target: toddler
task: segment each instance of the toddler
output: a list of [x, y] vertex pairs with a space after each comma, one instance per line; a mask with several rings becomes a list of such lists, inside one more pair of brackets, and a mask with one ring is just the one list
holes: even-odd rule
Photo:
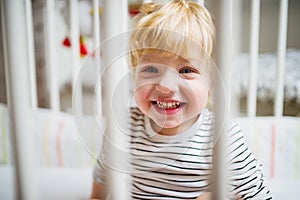
[[[130, 158], [131, 170], [130, 174], [131, 180], [130, 193], [132, 199], [210, 199], [212, 164], [214, 116], [208, 108], [211, 103], [211, 70], [212, 66], [211, 57], [213, 49], [214, 35], [214, 26], [210, 14], [204, 6], [192, 1], [182, 0], [174, 0], [164, 5], [152, 4], [146, 4], [141, 7], [140, 12], [135, 19], [135, 26], [130, 37], [130, 63], [134, 72], [134, 89], [133, 94], [137, 107], [130, 109], [131, 122], [130, 127]], [[226, 158], [230, 164], [230, 168], [227, 174], [229, 178], [230, 199], [272, 199], [265, 182], [261, 167], [247, 146], [239, 126], [228, 122], [228, 138], [226, 142], [229, 151]], [[105, 186], [106, 182], [105, 177], [105, 158], [106, 154], [102, 153], [94, 170], [94, 181], [92, 198], [106, 199]]]

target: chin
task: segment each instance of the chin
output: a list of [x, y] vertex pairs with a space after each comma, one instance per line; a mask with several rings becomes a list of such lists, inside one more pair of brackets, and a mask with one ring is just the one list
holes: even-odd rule
[[164, 129], [172, 129], [180, 127], [181, 124], [177, 122], [170, 122], [166, 121], [163, 123], [162, 123], [163, 121], [161, 120], [153, 120], [156, 124], [158, 126]]

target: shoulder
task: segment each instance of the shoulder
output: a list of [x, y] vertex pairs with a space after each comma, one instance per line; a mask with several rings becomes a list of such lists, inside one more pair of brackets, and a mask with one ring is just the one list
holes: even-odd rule
[[[227, 147], [234, 146], [234, 141], [238, 144], [245, 143], [243, 132], [240, 127], [239, 124], [227, 118], [221, 119], [214, 113], [208, 110], [203, 111], [203, 116], [200, 124], [204, 125], [209, 126], [215, 137], [219, 138], [218, 137], [219, 134], [225, 134], [225, 141], [227, 145]], [[220, 123], [220, 126], [216, 126], [218, 125], [215, 123]], [[215, 131], [220, 130], [217, 132]]]
[[140, 109], [136, 107], [131, 107], [129, 111], [129, 112], [131, 123], [142, 121], [144, 121], [144, 115]]
[[261, 199], [271, 199], [271, 194], [268, 187], [267, 183], [265, 182], [265, 178], [262, 165], [256, 158], [252, 152], [247, 145], [243, 132], [238, 124], [233, 122], [228, 122], [227, 124], [228, 130], [226, 144], [227, 149], [228, 157], [227, 156], [229, 167], [228, 176], [230, 181], [232, 181], [232, 189], [237, 197], [244, 199], [252, 198]]
[[240, 127], [237, 123], [231, 121], [227, 121], [226, 123], [227, 133], [225, 142], [226, 146], [226, 150], [228, 154], [228, 158], [231, 162], [236, 163], [234, 162], [240, 163], [240, 161], [245, 161], [245, 157], [246, 158], [252, 157], [252, 161], [253, 157], [251, 150], [248, 148], [247, 143], [245, 139], [244, 134]]
[[144, 117], [144, 115], [141, 110], [137, 107], [130, 107], [129, 110], [130, 118], [134, 118], [138, 117], [139, 118]]
[[134, 129], [138, 128], [140, 131], [140, 128], [143, 128], [144, 131], [145, 125], [145, 116], [139, 108], [135, 107], [131, 107], [130, 110], [129, 114], [130, 119], [130, 123], [131, 131], [133, 127]]
[[241, 143], [245, 144], [244, 134], [240, 127], [237, 123], [231, 121], [227, 121], [226, 123], [227, 127], [227, 142], [229, 146], [233, 146], [235, 143], [233, 142]]
[[[202, 118], [202, 127], [207, 126], [206, 130], [211, 130], [211, 133], [210, 133], [213, 137], [214, 142], [216, 142], [222, 133], [223, 137], [223, 141], [225, 145], [225, 151], [227, 152], [228, 158], [231, 162], [236, 161], [240, 159], [242, 160], [251, 152], [248, 148], [244, 135], [244, 134], [239, 125], [239, 124], [227, 118], [221, 119], [220, 119], [213, 113], [207, 110]], [[220, 123], [220, 126], [217, 126], [216, 122]]]
[[[222, 119], [218, 119], [215, 113], [212, 112], [206, 109], [207, 110], [204, 110], [201, 117], [200, 118], [199, 122], [203, 128], [204, 125], [205, 126], [213, 132], [213, 134], [219, 134], [221, 133], [226, 134], [226, 141], [234, 140], [235, 137], [242, 137], [243, 135], [243, 133], [238, 123], [232, 121], [227, 118]], [[218, 133], [219, 132], [215, 132], [217, 128], [217, 124], [216, 124], [218, 120], [221, 125], [219, 129], [221, 131]]]

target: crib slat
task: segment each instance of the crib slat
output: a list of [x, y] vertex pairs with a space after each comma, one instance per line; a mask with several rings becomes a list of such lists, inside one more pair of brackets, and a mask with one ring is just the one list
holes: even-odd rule
[[[3, 56], [5, 77], [6, 77], [9, 77], [8, 72], [9, 71], [5, 69], [9, 64], [8, 63], [8, 54], [7, 43], [8, 39], [7, 38], [7, 34], [5, 30], [6, 30], [6, 23], [5, 14], [4, 1], [0, 1], [1, 11], [0, 9], [1, 20], [1, 24], [2, 38]], [[9, 98], [10, 98], [10, 91], [6, 88], [9, 88], [9, 81], [5, 78], [6, 92], [6, 98], [7, 106], [10, 107], [10, 102], [11, 102]]]
[[256, 116], [256, 111], [257, 89], [257, 65], [258, 61], [259, 45], [259, 36], [260, 14], [260, 0], [252, 0], [251, 13], [251, 20], [250, 51], [250, 72], [248, 93], [247, 98], [248, 98], [247, 107], [247, 113], [249, 117], [253, 117]]
[[[125, 178], [126, 173], [123, 173], [126, 168], [123, 164], [128, 162], [126, 153], [129, 147], [128, 141], [126, 139], [124, 132], [126, 128], [128, 112], [126, 108], [129, 94], [128, 95], [129, 89], [126, 82], [120, 84], [121, 79], [127, 78], [126, 77], [127, 68], [124, 54], [126, 43], [128, 39], [125, 32], [128, 26], [128, 6], [127, 1], [121, 0], [117, 0], [113, 1], [109, 0], [104, 0], [103, 13], [103, 39], [106, 43], [103, 47], [103, 54], [104, 68], [105, 73], [103, 94], [105, 98], [103, 101], [103, 112], [107, 123], [106, 132], [104, 138], [109, 140], [109, 149], [107, 152], [111, 154], [108, 156], [109, 160], [107, 162], [111, 169], [108, 171], [110, 187], [108, 188], [111, 195], [111, 199], [128, 199], [129, 192], [128, 182]], [[119, 88], [118, 92], [115, 91]]]
[[214, 72], [214, 91], [215, 95], [214, 97], [217, 101], [213, 101], [215, 114], [214, 135], [214, 141], [215, 143], [213, 153], [212, 189], [212, 199], [215, 200], [223, 199], [228, 195], [226, 189], [228, 185], [228, 181], [226, 177], [227, 170], [225, 158], [226, 157], [225, 140], [227, 133], [227, 127], [224, 123], [224, 119], [227, 119], [230, 105], [228, 92], [230, 87], [229, 80], [232, 63], [232, 52], [233, 48], [232, 37], [232, 13], [233, 4], [232, 0], [225, 0], [221, 1], [213, 0], [208, 2], [212, 5], [213, 16], [215, 16], [216, 30], [216, 64]]
[[81, 115], [83, 112], [83, 105], [82, 84], [80, 74], [80, 52], [79, 35], [80, 37], [79, 28], [79, 20], [78, 1], [76, 0], [69, 0], [70, 18], [70, 35], [72, 47], [72, 58], [73, 70], [72, 91], [72, 106], [74, 114]]
[[[232, 58], [236, 59], [237, 57], [241, 52], [241, 26], [242, 6], [242, 2], [240, 1], [233, 1], [232, 4], [232, 11], [233, 9], [232, 18], [232, 31], [233, 49]], [[235, 75], [235, 69], [237, 69], [236, 62], [233, 62], [231, 69], [228, 73], [229, 73], [229, 91], [228, 93], [230, 105], [229, 112], [230, 117], [235, 117], [239, 115], [239, 109], [240, 105], [239, 100], [238, 89], [239, 85], [235, 83], [237, 83], [237, 78]]]
[[274, 107], [275, 116], [282, 116], [283, 112], [284, 96], [284, 81], [285, 69], [284, 71], [285, 65], [286, 48], [287, 32], [288, 11], [288, 0], [281, 0], [280, 3], [280, 9], [278, 37], [278, 44], [277, 49], [278, 53], [277, 58], [277, 79], [275, 103], [275, 109]]
[[35, 63], [34, 44], [33, 24], [32, 9], [32, 5], [30, 0], [26, 0], [25, 3], [25, 7], [27, 30], [28, 53], [29, 65], [30, 90], [31, 104], [33, 108], [37, 108], [38, 107], [37, 98], [37, 91], [36, 76]]
[[[101, 73], [100, 50], [100, 23], [99, 16], [100, 18], [99, 7], [99, 1], [97, 0], [93, 0], [93, 11], [94, 9], [93, 16], [93, 35], [94, 39], [95, 55], [95, 64], [97, 75], [98, 75], [97, 78], [99, 78]], [[99, 81], [99, 83], [100, 85], [95, 88], [96, 103], [96, 107], [97, 111], [96, 110], [97, 115], [101, 118], [102, 116], [102, 96], [101, 81]], [[102, 121], [101, 119], [99, 120]]]
[[48, 78], [47, 76], [49, 86], [50, 104], [50, 108], [57, 111], [60, 110], [60, 102], [59, 91], [57, 67], [57, 54], [56, 56], [57, 48], [56, 34], [55, 13], [55, 1], [45, 1], [45, 6], [46, 10], [45, 15], [45, 46], [46, 46], [45, 50], [46, 54], [45, 56]]
[[25, 3], [24, 1], [14, 0], [7, 0], [5, 1], [1, 1], [1, 10], [2, 17], [5, 17], [5, 28], [1, 31], [5, 32], [7, 53], [7, 61], [5, 67], [7, 82], [7, 89], [9, 97], [9, 108], [12, 125], [11, 133], [14, 161], [13, 165], [15, 172], [15, 185], [16, 199], [33, 200], [37, 199], [36, 182], [34, 155], [32, 137], [33, 139], [32, 107], [31, 109], [28, 70], [29, 70], [28, 57], [28, 47], [26, 42], [27, 38], [26, 34], [21, 34], [26, 30], [25, 23], [26, 25]]

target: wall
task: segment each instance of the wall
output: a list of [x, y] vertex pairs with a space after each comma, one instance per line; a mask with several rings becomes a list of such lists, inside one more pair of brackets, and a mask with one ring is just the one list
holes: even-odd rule
[[[261, 53], [270, 52], [276, 52], [277, 46], [279, 11], [279, 0], [262, 0], [261, 3], [260, 40], [260, 44], [259, 48]], [[289, 0], [289, 14], [288, 18], [287, 47], [290, 48], [300, 48], [300, 41], [299, 37], [300, 33], [300, 28], [299, 24], [300, 20], [300, 0]], [[251, 1], [247, 0], [242, 0], [242, 9], [241, 34], [241, 49], [244, 53], [249, 51], [249, 45], [251, 14]]]

